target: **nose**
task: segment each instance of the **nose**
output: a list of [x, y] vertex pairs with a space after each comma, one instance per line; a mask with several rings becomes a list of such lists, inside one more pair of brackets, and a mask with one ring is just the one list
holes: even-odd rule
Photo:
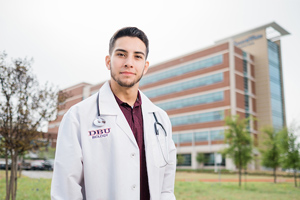
[[125, 63], [125, 67], [130, 68], [134, 67], [133, 66], [133, 57], [132, 59], [129, 55], [126, 59]]

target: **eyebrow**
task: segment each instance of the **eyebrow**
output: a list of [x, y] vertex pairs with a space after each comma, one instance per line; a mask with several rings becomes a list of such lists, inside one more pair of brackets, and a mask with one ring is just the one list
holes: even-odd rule
[[[145, 56], [145, 53], [144, 52], [136, 51], [133, 53], [137, 54], [141, 54]], [[114, 51], [120, 51], [126, 53], [128, 53], [126, 50], [122, 49], [117, 49]]]

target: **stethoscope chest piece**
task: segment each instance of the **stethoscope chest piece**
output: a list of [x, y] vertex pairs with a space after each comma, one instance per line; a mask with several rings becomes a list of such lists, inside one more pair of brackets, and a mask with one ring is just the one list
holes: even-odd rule
[[99, 127], [104, 126], [104, 125], [106, 122], [102, 117], [98, 116], [94, 121], [94, 123], [93, 121], [94, 125]]

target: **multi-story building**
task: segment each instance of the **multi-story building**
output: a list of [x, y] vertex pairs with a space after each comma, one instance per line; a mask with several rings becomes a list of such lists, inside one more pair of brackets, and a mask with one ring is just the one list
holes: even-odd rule
[[[140, 89], [158, 106], [165, 110], [169, 115], [173, 128], [173, 139], [177, 147], [178, 154], [184, 158], [184, 162], [178, 167], [198, 168], [196, 159], [197, 153], [204, 153], [206, 160], [204, 167], [216, 167], [215, 157], [225, 146], [224, 142], [225, 116], [236, 115], [243, 117], [254, 116], [258, 120], [249, 122], [249, 129], [255, 142], [258, 143], [259, 130], [266, 125], [272, 125], [276, 127], [282, 127], [286, 124], [285, 113], [281, 58], [280, 37], [290, 33], [274, 22], [216, 42], [211, 46], [150, 67], [147, 73], [140, 82]], [[57, 120], [49, 123], [49, 132], [56, 134], [62, 116], [71, 106], [98, 91], [103, 83], [96, 85], [82, 83], [66, 89], [73, 94], [66, 102], [65, 109], [59, 112]], [[221, 165], [229, 169], [235, 169], [233, 164], [229, 158], [223, 158]], [[258, 166], [254, 163], [249, 168], [254, 168]]]

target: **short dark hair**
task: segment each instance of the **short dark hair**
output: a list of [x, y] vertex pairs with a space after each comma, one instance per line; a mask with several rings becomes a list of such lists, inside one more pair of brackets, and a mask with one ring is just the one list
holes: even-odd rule
[[149, 42], [147, 37], [145, 33], [141, 30], [135, 27], [125, 27], [121, 29], [120, 29], [116, 32], [115, 33], [111, 38], [109, 44], [109, 53], [111, 56], [116, 40], [119, 38], [127, 36], [130, 37], [136, 37], [138, 38], [145, 44], [146, 48], [146, 58], [147, 58], [149, 51]]

